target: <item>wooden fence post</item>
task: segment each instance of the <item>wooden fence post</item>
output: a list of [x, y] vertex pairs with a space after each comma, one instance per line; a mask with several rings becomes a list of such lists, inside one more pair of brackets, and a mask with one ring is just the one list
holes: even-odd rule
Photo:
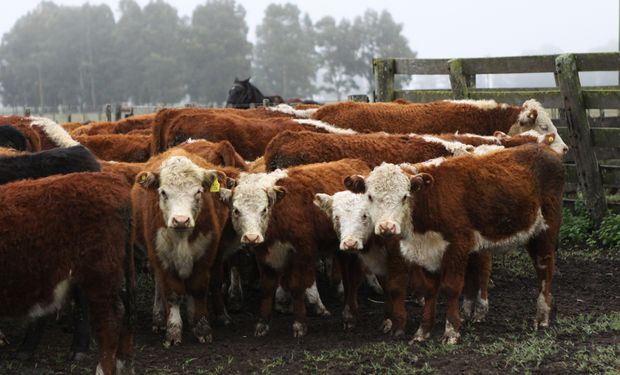
[[471, 76], [465, 75], [463, 71], [462, 60], [460, 59], [452, 59], [448, 61], [449, 67], [449, 73], [450, 81], [454, 99], [465, 99], [469, 98], [469, 87], [468, 83], [473, 83], [475, 86], [475, 74], [472, 81]]
[[374, 102], [390, 102], [395, 99], [394, 94], [395, 59], [373, 59], [374, 85]]
[[563, 100], [565, 113], [571, 144], [574, 148], [574, 152], [579, 186], [584, 196], [585, 203], [595, 226], [599, 226], [607, 210], [606, 199], [598, 163], [593, 147], [588, 119], [579, 78], [575, 56], [571, 54], [565, 54], [557, 57], [555, 61], [556, 74], [559, 87]]
[[108, 122], [111, 122], [112, 120], [112, 105], [110, 104], [106, 104], [105, 109], [106, 118]]

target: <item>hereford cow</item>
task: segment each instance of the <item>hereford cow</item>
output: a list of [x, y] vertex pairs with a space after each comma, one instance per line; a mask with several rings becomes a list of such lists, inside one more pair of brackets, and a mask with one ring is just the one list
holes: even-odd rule
[[128, 162], [146, 162], [150, 156], [150, 147], [149, 143], [151, 137], [148, 135], [122, 134], [100, 134], [94, 135], [75, 136], [75, 139], [89, 149], [99, 158], [105, 160]]
[[[295, 120], [288, 117], [254, 118], [240, 115], [236, 112], [222, 111], [197, 112], [193, 111], [182, 112], [170, 109], [159, 111], [154, 121], [153, 134], [151, 150], [154, 155], [189, 139], [206, 139], [213, 142], [228, 140], [245, 160], [253, 160], [263, 155], [267, 143], [277, 134], [286, 130], [300, 131], [307, 130], [326, 132], [348, 132], [316, 120]], [[267, 111], [273, 114], [278, 112]]]
[[[535, 323], [537, 327], [548, 327], [551, 307], [551, 287], [562, 209], [562, 196], [564, 181], [564, 169], [558, 155], [546, 146], [526, 145], [478, 156], [468, 155], [446, 159], [442, 162], [402, 168], [396, 165], [386, 163], [374, 169], [368, 177], [349, 176], [347, 186], [351, 191], [364, 194], [369, 203], [369, 218], [377, 235], [398, 238], [392, 244], [399, 247], [401, 254], [410, 262], [418, 265], [424, 269], [422, 276], [426, 287], [423, 320], [413, 340], [422, 341], [428, 338], [433, 326], [437, 296], [440, 286], [449, 299], [444, 340], [449, 343], [458, 342], [460, 321], [458, 302], [463, 287], [468, 254], [480, 251], [493, 251], [525, 244], [533, 261], [540, 284]], [[394, 306], [393, 315], [404, 315], [404, 281], [389, 270], [385, 291], [391, 295]]]
[[401, 134], [406, 133], [435, 134], [460, 132], [484, 135], [493, 135], [495, 131], [501, 131], [513, 136], [533, 129], [540, 134], [553, 133], [556, 138], [551, 146], [557, 153], [564, 154], [569, 150], [559, 135], [548, 114], [539, 102], [532, 99], [519, 106], [499, 104], [492, 100], [473, 100], [439, 101], [428, 103], [415, 103], [404, 105], [389, 103], [368, 103], [346, 102], [323, 106], [311, 117], [342, 128], [352, 129], [360, 132], [369, 131], [375, 132], [382, 131]]
[[26, 147], [25, 151], [34, 152], [41, 150], [41, 139], [37, 131], [30, 127], [31, 120], [29, 118], [20, 116], [0, 116], [0, 124], [10, 125], [18, 129], [22, 133], [26, 140]]
[[310, 165], [275, 171], [270, 173], [241, 174], [237, 186], [232, 189], [221, 189], [221, 198], [230, 204], [233, 227], [240, 237], [241, 242], [255, 246], [255, 252], [260, 272], [262, 295], [260, 318], [255, 328], [255, 336], [263, 336], [267, 334], [272, 310], [273, 298], [280, 280], [283, 288], [291, 293], [293, 306], [294, 322], [292, 327], [294, 337], [304, 336], [307, 330], [304, 298], [306, 289], [311, 288], [315, 282], [315, 260], [319, 249], [337, 249], [337, 240], [328, 217], [318, 208], [311, 203], [315, 193], [333, 194], [340, 189], [342, 179], [352, 170], [355, 174], [368, 173], [369, 167], [360, 160], [346, 159], [336, 162]]
[[[182, 340], [182, 322], [180, 312], [180, 306], [185, 296], [187, 300], [189, 319], [193, 326], [192, 332], [199, 342], [210, 342], [212, 338], [207, 309], [207, 296], [210, 282], [211, 268], [218, 254], [218, 248], [221, 235], [228, 217], [228, 210], [210, 190], [217, 191], [218, 171], [198, 157], [181, 150], [172, 150], [150, 160], [145, 166], [145, 170], [138, 175], [132, 191], [136, 240], [145, 243], [148, 253], [149, 263], [156, 281], [157, 288], [163, 302], [166, 321], [166, 335], [164, 343], [166, 347], [180, 344]], [[218, 181], [224, 181], [226, 177], [220, 173]], [[153, 322], [157, 327], [161, 322]]]
[[100, 357], [97, 374], [121, 373], [122, 368], [132, 371], [132, 333], [129, 325], [132, 314], [132, 291], [134, 284], [133, 257], [131, 247], [131, 205], [129, 197], [129, 186], [121, 178], [103, 173], [77, 173], [64, 176], [55, 176], [37, 180], [20, 181], [0, 186], [0, 256], [0, 284], [2, 288], [0, 295], [0, 315], [5, 316], [38, 318], [59, 309], [73, 285], [78, 286], [84, 294], [99, 345]]

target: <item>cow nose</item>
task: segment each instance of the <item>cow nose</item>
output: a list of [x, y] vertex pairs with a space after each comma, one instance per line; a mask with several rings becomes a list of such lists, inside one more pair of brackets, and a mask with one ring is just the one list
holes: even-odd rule
[[569, 150], [568, 146], [564, 145], [562, 149], [564, 155], [567, 154], [567, 153]]
[[252, 243], [250, 244], [258, 243], [259, 237], [259, 235], [257, 234], [244, 234], [244, 235], [241, 240], [245, 243]]
[[393, 223], [389, 222], [385, 222], [380, 224], [380, 230], [381, 234], [393, 234], [395, 233], [396, 225]]
[[348, 239], [344, 241], [344, 248], [347, 250], [353, 250], [357, 248], [357, 246], [358, 242], [356, 240], [352, 239]]
[[190, 218], [186, 216], [174, 216], [172, 219], [172, 223], [174, 227], [189, 227], [190, 223]]

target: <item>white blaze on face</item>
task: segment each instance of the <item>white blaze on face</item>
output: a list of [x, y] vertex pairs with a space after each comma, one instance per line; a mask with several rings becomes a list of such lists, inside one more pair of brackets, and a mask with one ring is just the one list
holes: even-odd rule
[[271, 209], [276, 200], [278, 194], [276, 184], [277, 180], [287, 177], [287, 171], [277, 170], [270, 173], [242, 173], [231, 197], [231, 211], [232, 223], [235, 230], [240, 237], [242, 243], [251, 243], [256, 244], [261, 243], [265, 240], [265, 235], [269, 222]]
[[402, 226], [410, 217], [408, 199], [410, 196], [410, 181], [398, 165], [388, 163], [384, 163], [375, 168], [365, 180], [366, 190], [365, 196], [368, 202], [368, 210], [371, 222], [374, 223], [374, 228], [375, 234], [380, 235], [385, 232], [396, 235], [400, 234]]
[[362, 194], [356, 194], [349, 191], [336, 192], [332, 197], [326, 194], [317, 194], [315, 204], [325, 211], [332, 220], [335, 231], [339, 237], [341, 250], [361, 250], [372, 233], [373, 229], [370, 221], [368, 209], [368, 200], [366, 196]]
[[162, 163], [160, 171], [159, 194], [159, 205], [161, 210], [167, 227], [172, 228], [193, 228], [195, 225], [195, 221], [202, 205], [202, 194], [204, 190], [203, 184], [205, 180], [205, 174], [214, 172], [199, 167], [186, 157], [182, 156], [173, 156]]
[[534, 109], [537, 114], [532, 129], [539, 135], [544, 135], [550, 133], [555, 134], [555, 139], [549, 146], [558, 154], [563, 155], [568, 151], [568, 147], [559, 134], [548, 113], [540, 103], [534, 99], [531, 99], [523, 103], [524, 110], [519, 115], [519, 122], [527, 122], [528, 117]]

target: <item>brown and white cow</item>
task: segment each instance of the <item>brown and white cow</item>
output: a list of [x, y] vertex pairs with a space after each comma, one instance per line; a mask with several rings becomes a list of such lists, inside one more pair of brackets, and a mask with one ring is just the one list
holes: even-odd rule
[[[212, 267], [216, 259], [221, 235], [228, 217], [228, 209], [210, 189], [217, 190], [218, 180], [223, 182], [226, 176], [200, 158], [181, 150], [172, 150], [148, 161], [144, 171], [138, 174], [132, 193], [136, 241], [145, 243], [151, 268], [156, 280], [157, 288], [164, 306], [164, 317], [166, 321], [166, 334], [164, 346], [177, 345], [182, 341], [182, 322], [180, 312], [180, 306], [183, 299], [187, 300], [189, 321], [193, 326], [193, 334], [200, 343], [210, 342], [212, 337], [207, 310], [207, 301]], [[159, 326], [162, 322], [154, 321], [154, 327]], [[154, 302], [161, 300], [156, 297]]]
[[146, 162], [150, 156], [150, 141], [151, 137], [148, 135], [122, 134], [98, 134], [96, 135], [86, 135], [74, 136], [76, 140], [93, 152], [99, 159], [112, 161], [129, 162], [135, 163]]
[[[413, 340], [422, 341], [428, 338], [433, 326], [438, 292], [440, 287], [448, 297], [448, 308], [444, 340], [449, 343], [457, 343], [461, 323], [458, 306], [459, 297], [463, 288], [468, 255], [473, 252], [488, 251], [525, 244], [532, 259], [540, 282], [535, 327], [548, 327], [551, 307], [551, 285], [561, 217], [564, 170], [559, 156], [546, 146], [525, 145], [478, 156], [468, 155], [446, 159], [440, 163], [431, 163], [405, 168], [387, 163], [375, 168], [368, 177], [350, 176], [347, 187], [354, 192], [363, 193], [368, 201], [369, 217], [376, 235], [398, 238], [399, 251], [408, 261], [422, 267], [426, 288], [423, 321]], [[394, 314], [404, 314], [404, 281], [388, 270], [386, 288], [394, 303]]]
[[321, 193], [332, 194], [339, 190], [344, 177], [352, 170], [356, 174], [370, 172], [368, 167], [362, 160], [346, 159], [337, 162], [316, 164], [275, 171], [270, 173], [241, 174], [237, 186], [231, 190], [221, 189], [222, 199], [230, 204], [233, 227], [241, 238], [241, 242], [254, 246], [260, 272], [262, 295], [260, 318], [255, 328], [255, 336], [264, 336], [268, 333], [274, 295], [280, 280], [284, 289], [291, 293], [294, 313], [293, 334], [296, 337], [304, 336], [307, 330], [304, 298], [307, 290], [315, 284], [315, 259], [319, 253], [319, 249], [337, 249], [338, 242], [329, 219], [321, 210], [312, 203], [314, 194]]
[[318, 109], [311, 117], [342, 128], [351, 129], [360, 132], [377, 132], [382, 131], [399, 134], [416, 133], [420, 134], [461, 133], [472, 133], [482, 135], [493, 135], [495, 131], [501, 131], [513, 136], [532, 129], [540, 134], [553, 133], [556, 138], [551, 146], [557, 153], [566, 154], [568, 147], [559, 135], [550, 117], [540, 103], [532, 99], [519, 106], [497, 103], [492, 100], [450, 100], [402, 105], [391, 103], [370, 103], [346, 102], [326, 105]]
[[119, 177], [104, 173], [75, 173], [66, 175], [19, 181], [0, 186], [0, 219], [3, 224], [0, 228], [0, 284], [2, 288], [0, 295], [0, 316], [27, 316], [37, 318], [59, 309], [74, 284], [82, 291], [88, 304], [91, 321], [99, 343], [100, 359], [97, 374], [121, 373], [123, 368], [132, 372], [132, 334], [130, 324], [134, 278], [131, 232], [131, 204], [129, 196], [130, 186]]

